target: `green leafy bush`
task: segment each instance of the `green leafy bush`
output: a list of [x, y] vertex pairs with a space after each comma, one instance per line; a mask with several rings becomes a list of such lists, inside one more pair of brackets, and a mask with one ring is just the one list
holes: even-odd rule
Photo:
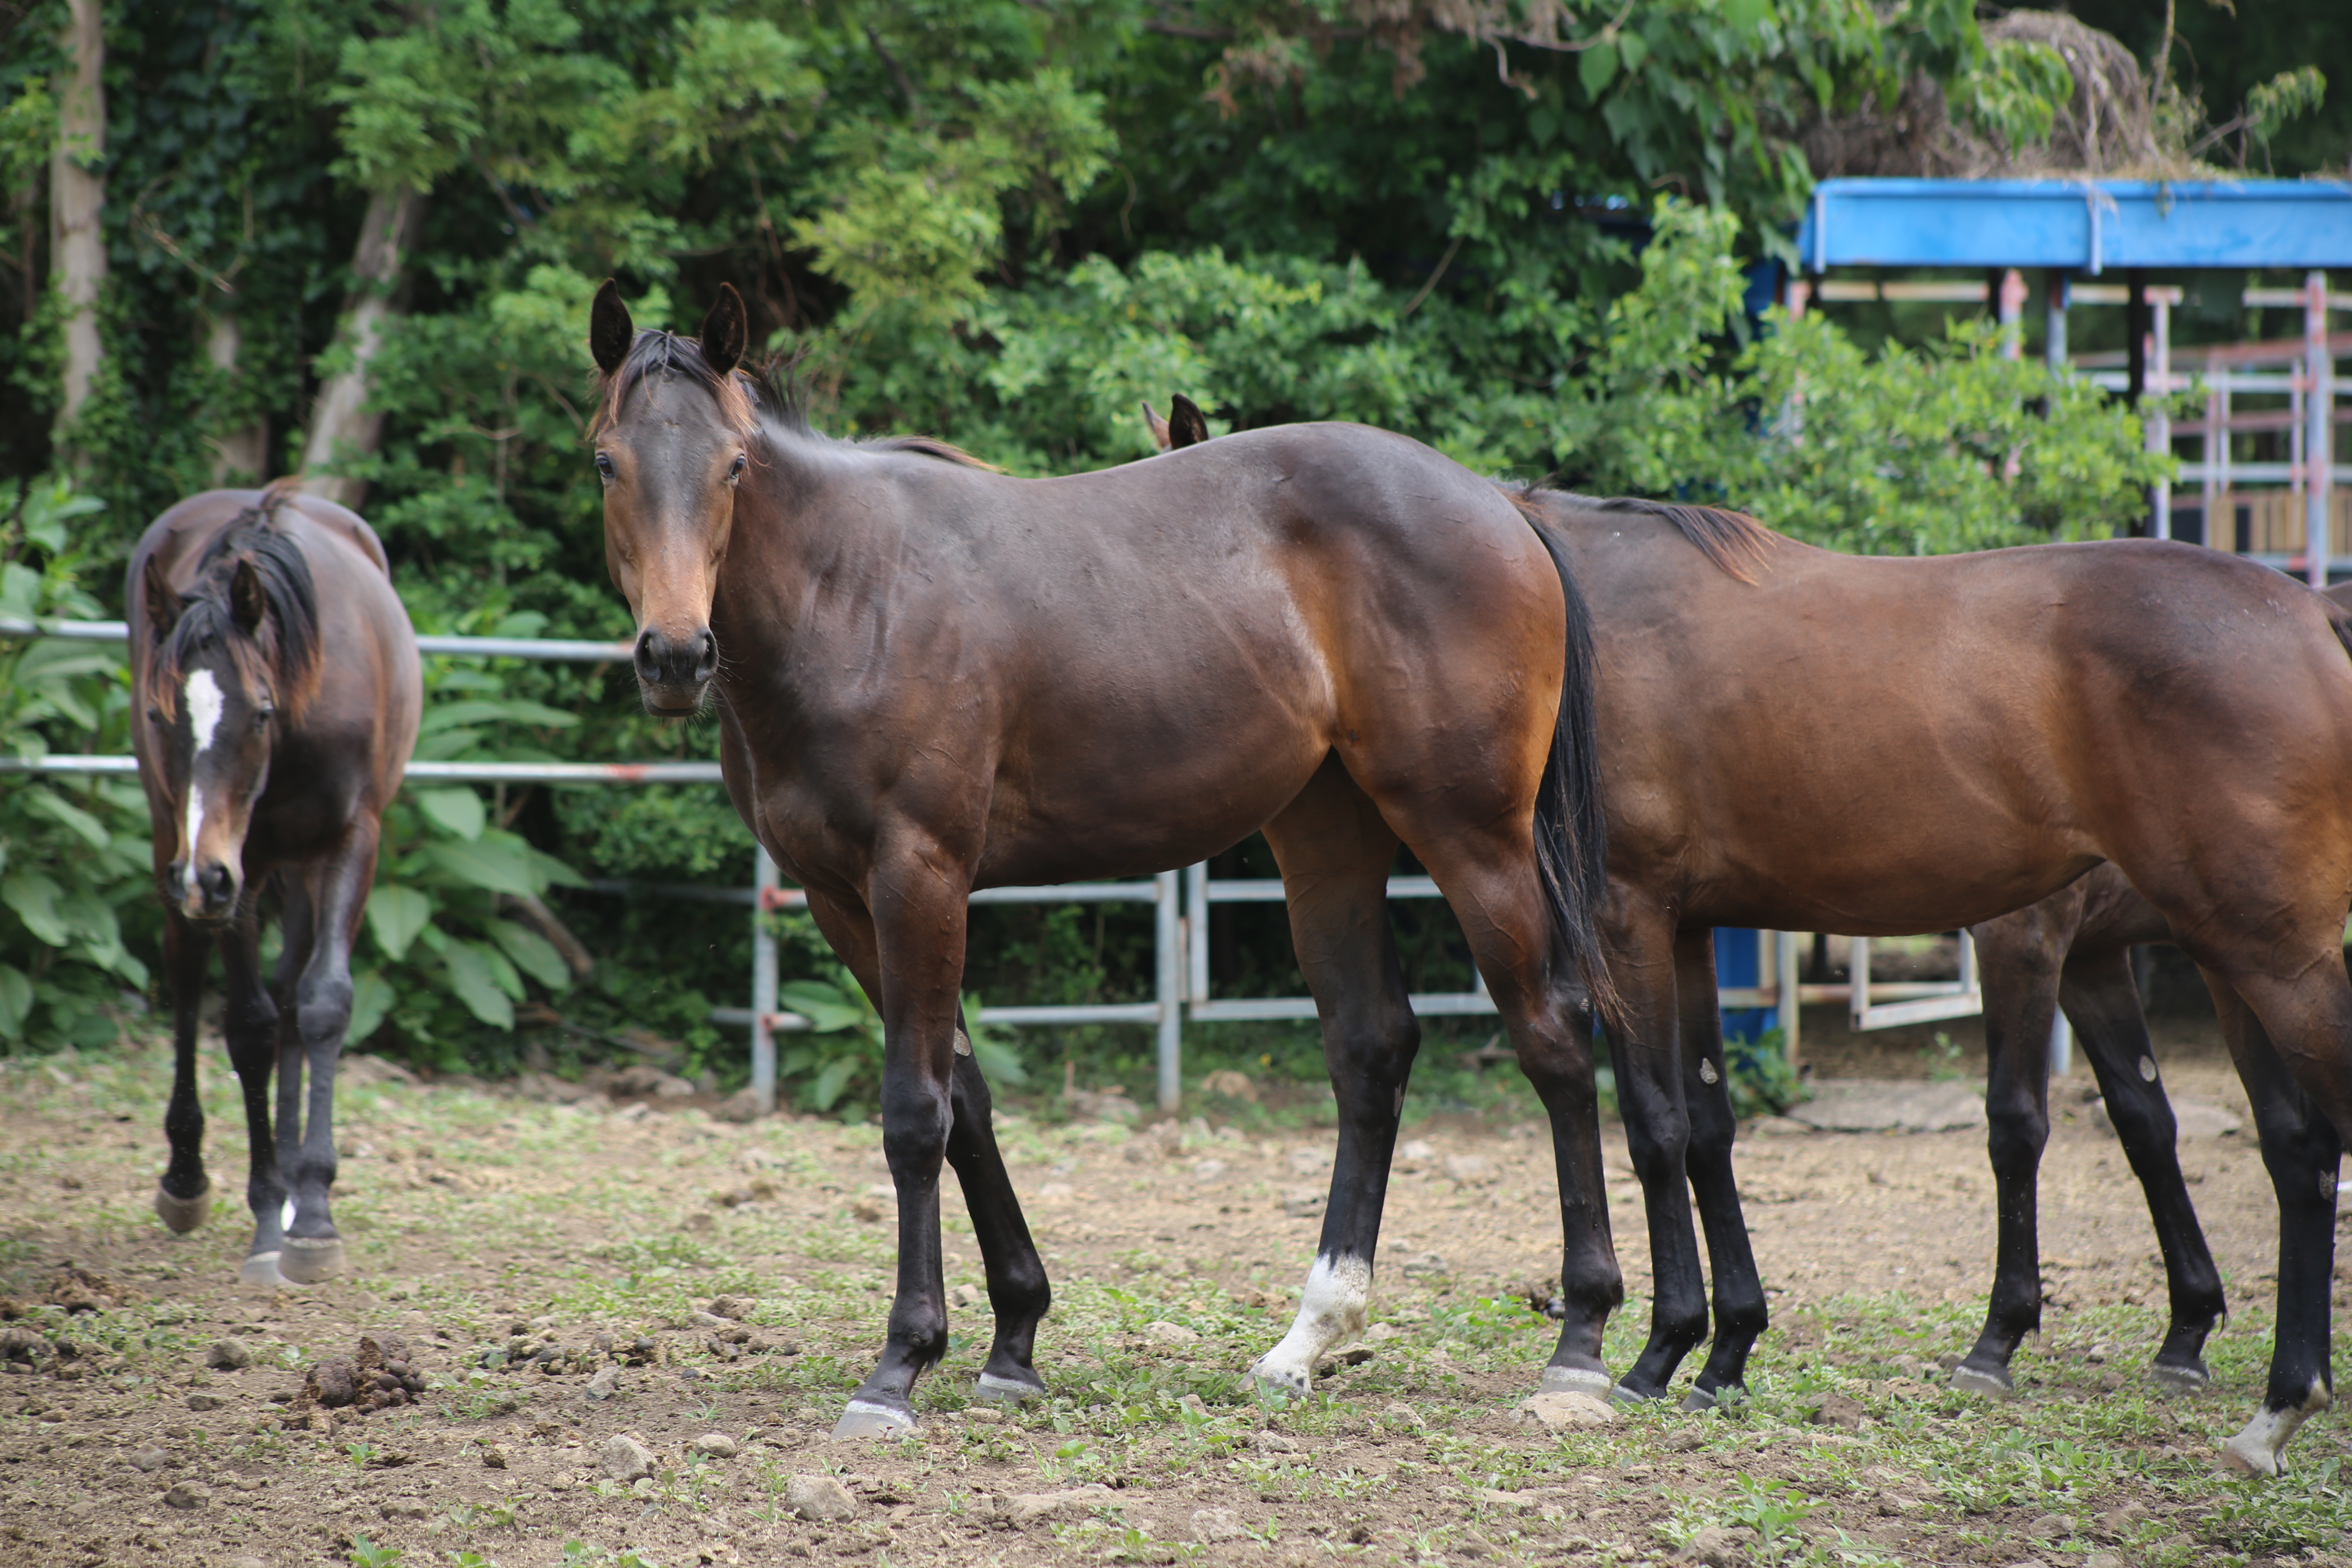
[[[116, 1037], [125, 1015], [142, 1010], [151, 970], [134, 948], [151, 952], [160, 914], [152, 899], [147, 809], [135, 780], [12, 774], [0, 784], [0, 1048], [102, 1045]], [[0, 642], [0, 755], [36, 759], [54, 752], [123, 752], [129, 747], [124, 651], [113, 644], [42, 639]], [[72, 524], [100, 511], [102, 503], [53, 477], [24, 483], [0, 483], [0, 616], [31, 618], [99, 618], [99, 605], [80, 580], [89, 556]]]

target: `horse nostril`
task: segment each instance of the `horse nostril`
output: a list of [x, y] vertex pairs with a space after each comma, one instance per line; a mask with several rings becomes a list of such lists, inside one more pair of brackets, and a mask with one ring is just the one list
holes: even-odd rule
[[202, 868], [196, 879], [205, 906], [215, 908], [226, 904], [233, 894], [232, 877], [229, 868], [225, 863], [215, 862]]
[[659, 681], [662, 673], [661, 663], [655, 646], [656, 633], [649, 628], [641, 633], [636, 642], [634, 661], [635, 671], [642, 681], [652, 682]]
[[695, 667], [695, 677], [698, 681], [709, 680], [715, 671], [716, 658], [716, 643], [714, 635], [707, 629], [700, 633], [698, 641], [698, 650]]

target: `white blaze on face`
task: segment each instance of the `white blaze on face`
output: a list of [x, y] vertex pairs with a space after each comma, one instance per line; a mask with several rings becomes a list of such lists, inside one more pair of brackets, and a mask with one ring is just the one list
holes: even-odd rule
[[192, 899], [196, 895], [198, 868], [197, 855], [205, 809], [204, 792], [194, 777], [195, 763], [211, 748], [225, 710], [225, 697], [214, 674], [209, 669], [197, 669], [184, 682], [183, 696], [190, 719], [194, 740], [184, 826], [183, 886], [184, 895]]
[[1366, 1322], [1371, 1268], [1364, 1259], [1347, 1255], [1318, 1257], [1305, 1288], [1298, 1315], [1288, 1335], [1253, 1367], [1253, 1375], [1259, 1381], [1302, 1395], [1308, 1388], [1315, 1364], [1328, 1351], [1361, 1333]]

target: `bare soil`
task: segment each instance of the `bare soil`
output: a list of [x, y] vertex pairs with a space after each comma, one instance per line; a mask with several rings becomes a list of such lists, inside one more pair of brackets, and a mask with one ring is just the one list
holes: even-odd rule
[[[2332, 1485], [2342, 1426], [2323, 1416], [2296, 1443], [2297, 1477], [2261, 1487], [2212, 1475], [2212, 1444], [2252, 1413], [2266, 1353], [2276, 1211], [2250, 1131], [2183, 1144], [2183, 1161], [2237, 1315], [2211, 1349], [2218, 1387], [2199, 1399], [2158, 1400], [2138, 1380], [2163, 1322], [2163, 1283], [2144, 1208], [2118, 1149], [2064, 1084], [2043, 1175], [2046, 1331], [2018, 1358], [2024, 1400], [1994, 1406], [1944, 1389], [1936, 1358], [1965, 1350], [1981, 1310], [1994, 1238], [1982, 1134], [1753, 1136], [1739, 1151], [1749, 1226], [1776, 1311], [1747, 1405], [1718, 1415], [1645, 1407], [1596, 1428], [1550, 1432], [1515, 1413], [1549, 1351], [1550, 1327], [1519, 1299], [1557, 1274], [1558, 1209], [1549, 1143], [1533, 1123], [1424, 1122], [1393, 1184], [1370, 1334], [1297, 1405], [1261, 1403], [1240, 1373], [1283, 1331], [1315, 1243], [1328, 1131], [1055, 1123], [1051, 1111], [1003, 1115], [1007, 1151], [1058, 1290], [1038, 1359], [1055, 1397], [1007, 1416], [968, 1404], [987, 1328], [978, 1256], [956, 1199], [947, 1224], [958, 1342], [920, 1391], [921, 1432], [904, 1443], [830, 1443], [829, 1426], [879, 1342], [896, 1233], [877, 1131], [784, 1117], [742, 1126], [714, 1121], [693, 1098], [558, 1105], [492, 1089], [415, 1085], [355, 1062], [341, 1097], [337, 1214], [352, 1258], [349, 1277], [303, 1290], [241, 1290], [243, 1133], [230, 1076], [206, 1071], [215, 1210], [204, 1231], [173, 1237], [150, 1212], [169, 1054], [131, 1041], [120, 1055], [0, 1067], [0, 1280], [32, 1349], [0, 1372], [0, 1564], [202, 1564], [887, 1562], [1579, 1562], [2128, 1563], [2315, 1559], [2352, 1523]], [[428, 1387], [415, 1402], [363, 1415], [278, 1403], [366, 1336], [401, 1336]], [[1630, 1295], [1609, 1343], [1620, 1368], [1639, 1346], [1650, 1284], [1638, 1190], [1612, 1128], [1609, 1194]], [[2179, 1024], [2161, 1041], [2172, 1092], [2245, 1114], [2209, 1025]], [[1816, 1058], [1892, 1075], [1925, 1070], [1906, 1041], [1869, 1055], [1826, 1026], [1808, 1036]], [[651, 1477], [607, 1472], [607, 1445], [626, 1434], [651, 1455]], [[223, 1339], [241, 1341], [252, 1366], [206, 1366]]]

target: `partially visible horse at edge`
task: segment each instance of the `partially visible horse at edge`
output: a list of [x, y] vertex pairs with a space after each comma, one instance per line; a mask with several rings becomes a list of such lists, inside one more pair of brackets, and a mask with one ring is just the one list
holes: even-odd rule
[[[223, 1034], [244, 1094], [250, 1145], [247, 1198], [256, 1226], [240, 1277], [251, 1285], [316, 1281], [341, 1271], [345, 1255], [329, 1207], [337, 1166], [332, 1125], [333, 1079], [353, 1001], [349, 956], [375, 874], [382, 815], [404, 774], [422, 712], [421, 674], [416, 642], [377, 537], [359, 515], [281, 480], [264, 490], [212, 490], [177, 503], [149, 526], [131, 556], [126, 581], [133, 696], [132, 743], [152, 816], [154, 874], [167, 913], [163, 958], [174, 1011], [174, 1083], [164, 1122], [171, 1151], [154, 1205], [174, 1232], [196, 1229], [210, 1210], [195, 1063], [199, 998], [212, 952], [217, 947], [226, 973]], [[263, 977], [258, 940], [266, 899], [281, 910], [283, 949], [273, 982]], [[278, 1077], [275, 1119], [268, 1097], [273, 1068]]]
[[[740, 297], [725, 287], [695, 340], [636, 327], [610, 281], [592, 308], [590, 346], [604, 386], [593, 429], [609, 570], [640, 626], [634, 661], [648, 711], [682, 717], [715, 707], [729, 795], [884, 1016], [883, 1147], [899, 1200], [898, 1268], [885, 1349], [835, 1428], [844, 1437], [909, 1429], [913, 1384], [948, 1346], [939, 1233], [942, 1159], [963, 1182], [996, 1321], [979, 1393], [1015, 1400], [1043, 1390], [1032, 1350], [1050, 1290], [992, 1136], [989, 1095], [959, 1022], [967, 900], [974, 888], [1155, 872], [1201, 860], [1263, 827], [1282, 868], [1298, 955], [1318, 1005], [1352, 1186], [1335, 1191], [1297, 1323], [1259, 1375], [1303, 1392], [1318, 1350], [1362, 1326], [1398, 1108], [1419, 1037], [1384, 912], [1387, 872], [1402, 841], [1449, 898], [1555, 1133], [1569, 1274], [1622, 1298], [1602, 1190], [1587, 999], [1609, 1003], [1591, 927], [1600, 862], [1589, 639], [1574, 578], [1517, 508], [1491, 484], [1413, 440], [1360, 426], [1317, 424], [1249, 433], [1106, 471], [1050, 479], [1007, 479], [934, 440], [836, 441], [812, 433], [780, 390], [739, 371], [749, 328]], [[1564, 1336], [1553, 1369], [1605, 1390], [1596, 1321]]]

